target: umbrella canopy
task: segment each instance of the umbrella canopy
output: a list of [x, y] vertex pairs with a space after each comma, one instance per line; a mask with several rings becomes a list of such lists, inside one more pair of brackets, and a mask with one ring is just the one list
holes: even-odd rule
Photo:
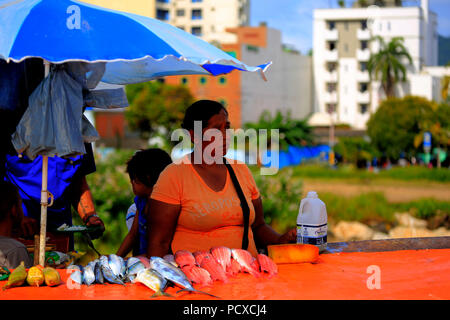
[[180, 29], [158, 20], [133, 14], [103, 8], [77, 1], [65, 0], [0, 0], [0, 25], [1, 29], [0, 46], [0, 58], [17, 62], [30, 57], [40, 57], [52, 63], [61, 63], [71, 61], [96, 62], [107, 62], [102, 82], [117, 84], [124, 84], [142, 82], [169, 75], [180, 75], [197, 74], [216, 75], [228, 73], [235, 69], [243, 71], [260, 72], [262, 76], [270, 63], [254, 67], [249, 66], [203, 40]]

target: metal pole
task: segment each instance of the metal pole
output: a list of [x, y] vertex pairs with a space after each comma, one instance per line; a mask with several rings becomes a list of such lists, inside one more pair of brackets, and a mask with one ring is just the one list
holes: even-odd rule
[[[39, 263], [41, 266], [45, 266], [45, 257], [46, 237], [47, 217], [48, 195], [47, 187], [48, 181], [48, 156], [42, 156], [42, 177], [41, 200], [41, 208], [40, 231], [39, 254]], [[45, 73], [45, 77], [47, 77], [49, 73], [50, 63], [44, 59]]]

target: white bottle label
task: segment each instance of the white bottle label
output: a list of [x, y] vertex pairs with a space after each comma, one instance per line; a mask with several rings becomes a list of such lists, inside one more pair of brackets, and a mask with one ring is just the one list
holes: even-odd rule
[[316, 226], [307, 225], [301, 224], [297, 224], [297, 243], [305, 244], [320, 245], [327, 243], [327, 224]]

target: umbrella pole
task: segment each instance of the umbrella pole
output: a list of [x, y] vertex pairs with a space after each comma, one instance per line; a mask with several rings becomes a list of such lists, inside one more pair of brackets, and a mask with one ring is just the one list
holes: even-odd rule
[[[40, 231], [39, 254], [39, 263], [41, 266], [45, 266], [45, 257], [46, 237], [47, 219], [48, 193], [47, 189], [48, 179], [48, 156], [42, 156], [42, 177], [41, 200], [41, 212]], [[49, 73], [50, 63], [44, 59], [45, 71], [45, 77], [47, 77]]]

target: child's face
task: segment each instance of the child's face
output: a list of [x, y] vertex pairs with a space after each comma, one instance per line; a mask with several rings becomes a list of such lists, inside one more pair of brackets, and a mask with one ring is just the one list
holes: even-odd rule
[[151, 193], [153, 189], [153, 187], [149, 187], [144, 184], [137, 179], [136, 179], [131, 180], [131, 181], [133, 192], [136, 196], [140, 196], [141, 197], [145, 196], [146, 197], [150, 196]]

